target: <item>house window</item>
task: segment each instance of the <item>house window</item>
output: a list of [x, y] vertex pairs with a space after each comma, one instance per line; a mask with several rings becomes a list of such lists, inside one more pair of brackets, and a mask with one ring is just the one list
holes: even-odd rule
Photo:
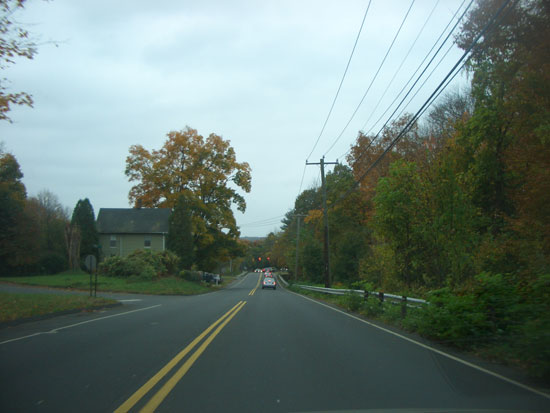
[[151, 246], [151, 237], [145, 237], [144, 242], [144, 247], [146, 248], [150, 248]]
[[116, 246], [116, 235], [112, 235], [110, 236], [110, 240], [109, 244], [110, 248], [115, 248]]

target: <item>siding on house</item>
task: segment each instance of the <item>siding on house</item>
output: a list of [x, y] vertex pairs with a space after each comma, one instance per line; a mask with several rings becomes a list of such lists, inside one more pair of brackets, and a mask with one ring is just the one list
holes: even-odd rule
[[111, 209], [100, 209], [97, 220], [97, 226], [103, 258], [117, 255], [124, 257], [136, 250], [142, 249], [154, 251], [164, 251], [166, 247], [166, 238], [168, 231], [168, 222], [171, 211], [170, 209]]
[[[164, 251], [166, 246], [166, 234], [112, 234], [115, 235], [116, 239], [112, 248], [111, 245], [111, 234], [100, 234], [99, 239], [103, 257], [108, 257], [116, 255], [126, 256], [136, 250], [141, 249], [156, 251]], [[151, 247], [145, 247], [145, 239], [147, 238], [151, 240]]]

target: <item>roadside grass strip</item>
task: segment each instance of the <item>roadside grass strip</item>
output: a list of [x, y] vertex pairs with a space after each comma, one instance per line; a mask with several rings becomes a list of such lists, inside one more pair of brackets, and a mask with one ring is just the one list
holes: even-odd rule
[[34, 317], [47, 315], [72, 310], [90, 310], [111, 304], [116, 303], [116, 300], [101, 298], [96, 298], [80, 295], [33, 294], [31, 293], [14, 293], [0, 292], [0, 322], [7, 322]]
[[[174, 277], [163, 277], [152, 280], [145, 280], [135, 277], [128, 277], [124, 278], [116, 277], [110, 277], [99, 275], [97, 286], [98, 291], [121, 292], [132, 293], [168, 295], [188, 295], [201, 294], [217, 290], [222, 287], [213, 286], [211, 287], [198, 282], [194, 282]], [[78, 273], [72, 273], [66, 272], [53, 275], [24, 276], [18, 277], [1, 277], [0, 281], [21, 284], [57, 288], [66, 288], [82, 290], [86, 291], [90, 289], [90, 276], [84, 272]]]
[[244, 306], [247, 301], [240, 301], [206, 329], [152, 377], [127, 400], [119, 407], [114, 412], [119, 413], [128, 412], [138, 403], [175, 367], [205, 338], [204, 342], [198, 348], [171, 377], [161, 386], [140, 411], [142, 413], [154, 412], [155, 410], [162, 402], [219, 333]]

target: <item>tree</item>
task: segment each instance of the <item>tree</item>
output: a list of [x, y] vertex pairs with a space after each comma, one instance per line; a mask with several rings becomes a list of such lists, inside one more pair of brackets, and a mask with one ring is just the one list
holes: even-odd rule
[[26, 211], [26, 216], [34, 222], [38, 231], [37, 241], [39, 246], [39, 258], [36, 271], [42, 273], [53, 274], [67, 269], [67, 257], [64, 238], [64, 230], [69, 221], [69, 214], [66, 208], [61, 205], [57, 196], [48, 190], [41, 190], [38, 195], [27, 200]]
[[23, 174], [15, 157], [11, 154], [0, 151], [0, 260], [4, 271], [14, 267], [21, 252], [21, 245], [19, 245], [19, 236], [20, 232], [18, 226], [22, 220], [25, 206], [26, 194], [26, 189], [22, 182]]
[[386, 240], [394, 251], [398, 272], [397, 276], [401, 278], [409, 288], [419, 278], [415, 269], [418, 264], [418, 252], [423, 246], [417, 229], [422, 206], [417, 195], [421, 185], [416, 165], [412, 162], [398, 161], [391, 165], [389, 175], [379, 180], [375, 198], [376, 214], [374, 218], [375, 227], [378, 234]]
[[99, 242], [99, 238], [95, 224], [95, 216], [93, 208], [88, 198], [78, 201], [73, 211], [71, 222], [71, 226], [77, 226], [81, 238], [80, 241], [80, 253], [79, 255], [81, 259], [85, 258], [88, 255], [95, 255], [98, 253], [97, 246]]
[[0, 146], [0, 272], [18, 274], [35, 270], [39, 259], [41, 234], [39, 225], [35, 217], [30, 211], [26, 196], [26, 189], [22, 182], [23, 174], [16, 159], [12, 154], [5, 153]]
[[178, 199], [170, 217], [167, 247], [179, 256], [181, 265], [185, 269], [190, 269], [194, 261], [195, 256], [193, 235], [192, 230], [192, 217], [191, 210], [184, 196], [182, 194]]
[[236, 188], [249, 192], [251, 188], [250, 166], [245, 162], [239, 163], [230, 142], [215, 134], [211, 134], [205, 139], [193, 129], [187, 126], [185, 130], [169, 132], [162, 148], [150, 152], [140, 145], [131, 145], [126, 162], [125, 172], [130, 182], [138, 182], [130, 190], [129, 199], [132, 203], [146, 207], [174, 207], [178, 198], [183, 194], [192, 214], [192, 230], [196, 254], [196, 262], [204, 270], [216, 268], [216, 260], [234, 252], [241, 255], [241, 249], [237, 242], [239, 233], [231, 206], [236, 205], [238, 211], [244, 212], [247, 204]]
[[[23, 9], [26, 0], [0, 0], [0, 71], [15, 63], [15, 58], [20, 57], [28, 59], [32, 59], [37, 51], [36, 44], [30, 38], [30, 33], [19, 25], [13, 17], [18, 11]], [[7, 114], [11, 109], [11, 105], [26, 105], [32, 107], [33, 101], [30, 95], [24, 92], [12, 93], [8, 92], [5, 85], [7, 80], [3, 77], [0, 81], [0, 120], [10, 120]]]
[[[485, 226], [499, 243], [491, 249], [501, 255], [500, 264], [492, 267], [493, 271], [509, 271], [513, 266], [528, 268], [537, 273], [546, 273], [550, 268], [550, 216], [547, 205], [550, 200], [550, 142], [548, 138], [550, 129], [550, 2], [542, 0], [527, 0], [515, 3], [504, 11], [499, 21], [498, 30], [492, 30], [482, 38], [469, 62], [469, 69], [472, 74], [472, 88], [475, 99], [474, 123], [463, 131], [461, 145], [469, 149], [466, 159], [472, 154], [476, 157], [469, 166], [472, 175], [483, 174], [472, 181], [479, 192], [486, 192], [479, 200], [487, 222]], [[490, 0], [478, 3], [469, 15], [457, 40], [460, 47], [465, 48], [500, 6], [501, 2]]]

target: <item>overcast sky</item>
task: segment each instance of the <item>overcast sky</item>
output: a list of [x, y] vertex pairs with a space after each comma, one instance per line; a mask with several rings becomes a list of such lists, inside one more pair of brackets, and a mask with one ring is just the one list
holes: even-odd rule
[[[245, 194], [247, 213], [234, 212], [243, 236], [263, 236], [279, 227], [280, 218], [292, 207], [298, 194], [306, 160], [320, 132], [340, 82], [369, 1], [310, 1], [292, 0], [222, 1], [60, 0], [46, 1], [29, 0], [24, 10], [16, 15], [17, 22], [23, 23], [41, 45], [37, 56], [31, 61], [21, 60], [2, 74], [10, 80], [11, 91], [26, 91], [34, 97], [34, 108], [20, 107], [9, 113], [14, 123], [0, 122], [0, 137], [5, 149], [15, 155], [21, 167], [29, 197], [44, 189], [52, 191], [71, 212], [79, 198], [89, 198], [97, 215], [100, 208], [129, 207], [127, 195], [131, 186], [123, 172], [130, 145], [139, 144], [150, 150], [162, 147], [168, 132], [190, 126], [206, 137], [213, 132], [232, 142], [239, 161], [248, 161], [252, 170], [252, 192]], [[463, 1], [455, 0], [416, 0], [386, 61], [359, 110], [333, 149], [326, 152], [345, 126], [371, 82], [412, 1], [408, 0], [372, 0], [359, 42], [329, 122], [309, 160], [316, 163], [326, 153], [326, 161], [341, 160], [360, 130], [376, 130], [375, 122], [405, 84]], [[454, 47], [407, 109], [415, 112], [459, 58], [462, 52]], [[433, 14], [377, 110], [373, 110], [433, 9]], [[302, 190], [317, 184], [319, 167], [307, 166]]]

